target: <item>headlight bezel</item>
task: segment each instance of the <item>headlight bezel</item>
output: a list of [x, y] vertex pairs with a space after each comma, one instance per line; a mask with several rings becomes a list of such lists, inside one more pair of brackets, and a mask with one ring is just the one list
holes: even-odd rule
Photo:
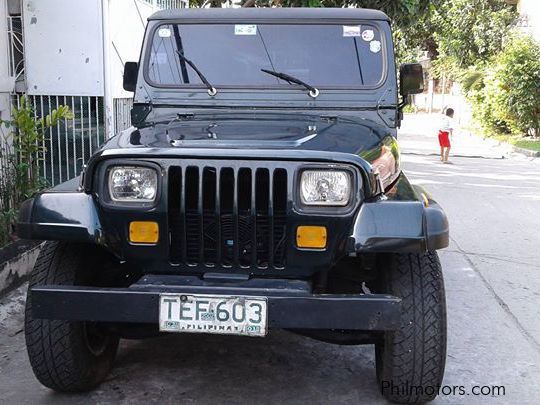
[[[141, 209], [150, 209], [156, 207], [160, 202], [162, 191], [162, 168], [158, 164], [151, 162], [127, 159], [115, 159], [106, 162], [97, 173], [98, 179], [100, 199], [103, 205], [109, 208], [130, 209], [128, 208]], [[111, 193], [111, 179], [112, 171], [117, 167], [135, 168], [152, 169], [156, 175], [156, 187], [155, 198], [152, 200], [120, 200], [114, 199]]]
[[[306, 164], [298, 168], [295, 177], [295, 193], [294, 202], [296, 211], [300, 213], [326, 215], [347, 215], [356, 207], [361, 199], [362, 186], [363, 182], [362, 178], [358, 170], [351, 165], [339, 164]], [[349, 200], [346, 205], [316, 204], [304, 204], [302, 197], [302, 174], [307, 171], [337, 171], [346, 172], [349, 176], [351, 187], [349, 196]]]

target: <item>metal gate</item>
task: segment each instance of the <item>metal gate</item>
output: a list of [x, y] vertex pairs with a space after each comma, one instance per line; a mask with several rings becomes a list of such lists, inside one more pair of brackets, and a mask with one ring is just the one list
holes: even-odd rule
[[133, 98], [116, 98], [113, 100], [114, 130], [114, 135], [115, 135], [130, 127], [131, 125], [131, 110], [133, 106]]
[[[103, 97], [84, 96], [38, 95], [26, 96], [33, 107], [34, 117], [38, 118], [48, 115], [60, 105], [68, 105], [73, 112], [73, 118], [62, 122], [57, 126], [49, 129], [45, 134], [43, 144], [44, 153], [40, 162], [40, 173], [50, 186], [54, 186], [77, 176], [81, 171], [83, 166], [96, 149], [105, 141]], [[19, 105], [21, 95], [16, 95], [13, 101], [14, 105]]]

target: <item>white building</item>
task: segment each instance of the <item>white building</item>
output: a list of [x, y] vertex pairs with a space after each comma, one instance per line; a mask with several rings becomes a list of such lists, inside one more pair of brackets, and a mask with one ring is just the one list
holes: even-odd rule
[[127, 61], [138, 61], [147, 16], [161, 8], [182, 8], [188, 6], [186, 0], [0, 0], [0, 117], [9, 120], [11, 103], [16, 103], [21, 94], [27, 94], [38, 116], [45, 115], [59, 104], [69, 105], [75, 113], [75, 118], [48, 132], [45, 144], [47, 151], [41, 168], [43, 176], [52, 184], [57, 184], [77, 175], [85, 161], [97, 147], [113, 134], [129, 125], [129, 113], [132, 95], [122, 89], [123, 64]]
[[517, 5], [517, 9], [519, 14], [519, 19], [517, 23], [518, 27], [524, 32], [531, 34], [537, 41], [540, 41], [540, 0], [506, 0], [507, 3]]

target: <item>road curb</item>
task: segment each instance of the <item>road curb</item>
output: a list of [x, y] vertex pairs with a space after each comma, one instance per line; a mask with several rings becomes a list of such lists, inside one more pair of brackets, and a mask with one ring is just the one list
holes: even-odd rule
[[26, 281], [33, 267], [43, 243], [34, 241], [19, 240], [0, 249], [0, 297], [18, 287]]
[[514, 152], [522, 154], [528, 157], [532, 157], [537, 158], [535, 157], [540, 157], [540, 151], [534, 151], [518, 147], [514, 146], [512, 146]]

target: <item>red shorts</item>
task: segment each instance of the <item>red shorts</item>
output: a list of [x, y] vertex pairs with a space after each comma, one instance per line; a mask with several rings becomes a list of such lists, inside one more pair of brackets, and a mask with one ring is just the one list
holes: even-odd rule
[[443, 147], [449, 147], [451, 146], [449, 136], [449, 132], [443, 131], [439, 131], [438, 137], [440, 146]]

